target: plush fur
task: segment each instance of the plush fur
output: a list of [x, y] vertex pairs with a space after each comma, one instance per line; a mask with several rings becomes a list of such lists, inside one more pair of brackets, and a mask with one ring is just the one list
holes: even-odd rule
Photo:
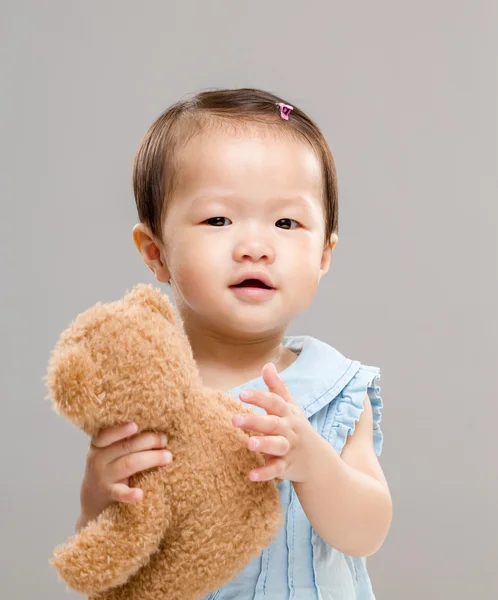
[[51, 561], [68, 587], [100, 600], [193, 600], [213, 591], [234, 577], [274, 539], [284, 521], [276, 481], [255, 483], [248, 479], [249, 471], [265, 464], [263, 456], [247, 449], [248, 433], [231, 425], [234, 412], [253, 412], [227, 394], [204, 388], [183, 325], [168, 298], [150, 285], [138, 284], [118, 302], [96, 305], [79, 315], [61, 336], [50, 358], [46, 379], [54, 410], [91, 436], [104, 427], [132, 420], [139, 424], [139, 431], [149, 430], [166, 433], [173, 464], [140, 473], [132, 477], [130, 485], [144, 489], [144, 500], [135, 504], [113, 503], [98, 517], [54, 551]]

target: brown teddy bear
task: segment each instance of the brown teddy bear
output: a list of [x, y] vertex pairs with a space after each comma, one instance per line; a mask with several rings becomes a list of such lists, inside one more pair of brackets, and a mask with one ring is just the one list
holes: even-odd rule
[[46, 379], [54, 410], [92, 437], [102, 428], [133, 420], [140, 429], [165, 433], [174, 459], [172, 464], [142, 472], [131, 478], [130, 486], [143, 488], [143, 501], [133, 504], [115, 503], [54, 551], [51, 561], [68, 587], [100, 600], [186, 600], [199, 598], [221, 586], [234, 577], [275, 538], [284, 521], [276, 481], [252, 482], [247, 478], [250, 470], [265, 465], [263, 455], [247, 449], [248, 432], [232, 426], [234, 412], [254, 412], [227, 394], [203, 387], [190, 345], [181, 321], [168, 298], [150, 285], [138, 284], [118, 302], [96, 305], [79, 315], [61, 336], [50, 357]]

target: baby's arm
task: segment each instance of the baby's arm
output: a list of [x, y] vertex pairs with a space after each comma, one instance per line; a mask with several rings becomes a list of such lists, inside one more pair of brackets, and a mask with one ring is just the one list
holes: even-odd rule
[[[385, 540], [392, 520], [392, 503], [389, 489], [382, 470], [375, 454], [372, 441], [372, 411], [369, 398], [365, 397], [363, 411], [353, 434], [349, 437], [340, 457], [327, 440], [317, 434], [310, 446], [315, 458], [310, 461], [312, 467], [307, 481], [292, 483], [310, 523], [322, 539], [330, 545], [350, 556], [368, 556], [376, 552]], [[331, 513], [338, 518], [330, 519]]]

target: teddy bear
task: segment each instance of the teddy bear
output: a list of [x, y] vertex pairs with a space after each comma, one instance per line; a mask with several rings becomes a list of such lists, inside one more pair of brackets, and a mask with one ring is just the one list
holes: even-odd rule
[[118, 301], [97, 304], [78, 315], [60, 337], [51, 354], [45, 379], [54, 411], [92, 437], [102, 428], [129, 421], [136, 422], [140, 430], [166, 433], [173, 461], [170, 465], [141, 472], [130, 478], [130, 486], [143, 489], [143, 499], [135, 504], [113, 503], [65, 543], [56, 547], [50, 561], [68, 587], [96, 600], [194, 600], [214, 591], [233, 578], [275, 538], [283, 522], [277, 479], [255, 483], [247, 478], [250, 471], [265, 464], [263, 455], [248, 449], [249, 432], [232, 425], [234, 413], [253, 413], [252, 409], [226, 393], [203, 386], [182, 321], [167, 296], [149, 284], [137, 284]]

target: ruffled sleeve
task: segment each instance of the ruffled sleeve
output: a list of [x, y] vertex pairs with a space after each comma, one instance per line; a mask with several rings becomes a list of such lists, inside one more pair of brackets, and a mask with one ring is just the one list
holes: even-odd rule
[[364, 399], [367, 393], [371, 403], [373, 418], [373, 439], [374, 451], [378, 457], [382, 452], [383, 436], [380, 426], [383, 403], [380, 393], [381, 389], [378, 384], [381, 376], [379, 367], [360, 365], [358, 371], [342, 390], [329, 404], [322, 431], [322, 436], [330, 442], [339, 454], [341, 453], [349, 435], [353, 434], [356, 423], [359, 419], [364, 409]]

